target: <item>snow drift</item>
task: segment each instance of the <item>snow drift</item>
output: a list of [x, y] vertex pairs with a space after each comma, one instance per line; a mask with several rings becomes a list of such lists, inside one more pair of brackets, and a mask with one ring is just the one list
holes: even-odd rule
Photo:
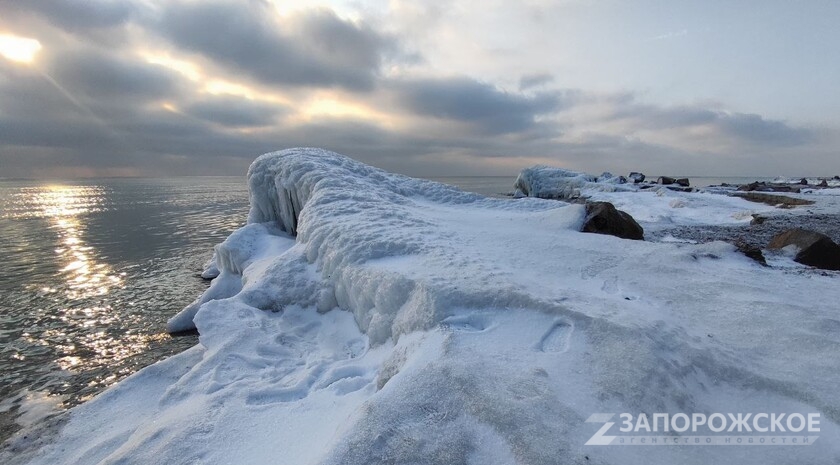
[[[838, 276], [762, 268], [724, 243], [697, 245], [627, 241], [613, 237], [578, 233], [584, 206], [531, 198], [516, 200], [489, 199], [444, 185], [388, 173], [319, 149], [293, 149], [260, 156], [249, 169], [251, 205], [248, 224], [218, 246], [209, 274], [220, 273], [206, 294], [170, 321], [169, 330], [199, 329], [199, 346], [143, 370], [71, 412], [59, 433], [34, 444], [18, 436], [13, 460], [30, 463], [127, 464], [204, 463], [374, 464], [379, 463], [455, 464], [684, 463], [833, 463], [840, 460], [837, 423], [840, 418], [840, 324], [835, 303], [840, 299]], [[594, 412], [634, 413], [792, 412], [821, 414], [821, 438], [808, 447], [585, 446], [600, 425], [585, 422]]]

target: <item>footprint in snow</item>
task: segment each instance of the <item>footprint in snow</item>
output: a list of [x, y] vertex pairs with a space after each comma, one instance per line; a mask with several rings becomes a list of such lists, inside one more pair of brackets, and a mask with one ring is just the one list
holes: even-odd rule
[[562, 321], [555, 322], [541, 338], [535, 347], [537, 351], [546, 352], [564, 353], [569, 350], [571, 337], [574, 328], [572, 322]]

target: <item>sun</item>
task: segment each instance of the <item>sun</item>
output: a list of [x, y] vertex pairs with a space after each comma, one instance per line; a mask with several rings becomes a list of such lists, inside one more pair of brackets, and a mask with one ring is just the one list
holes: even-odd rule
[[9, 60], [20, 63], [28, 63], [32, 62], [38, 52], [43, 48], [39, 40], [6, 34], [0, 34], [0, 55]]

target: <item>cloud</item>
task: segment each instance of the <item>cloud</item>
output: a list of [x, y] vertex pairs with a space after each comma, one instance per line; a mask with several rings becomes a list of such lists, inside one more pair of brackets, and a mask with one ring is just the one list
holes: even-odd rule
[[367, 25], [343, 20], [330, 10], [309, 10], [281, 20], [268, 2], [253, 0], [238, 3], [214, 0], [198, 2], [174, 1], [162, 6], [158, 19], [150, 26], [178, 48], [192, 52], [219, 64], [234, 73], [244, 73], [263, 83], [315, 87], [339, 87], [355, 90], [368, 90], [373, 87], [382, 62], [393, 49], [393, 39], [380, 34]]
[[520, 79], [519, 90], [522, 91], [552, 83], [554, 80], [554, 76], [549, 73], [538, 73], [534, 74], [523, 75]]
[[[517, 69], [501, 77], [488, 73], [441, 75], [442, 64], [414, 59], [401, 49], [405, 39], [382, 17], [358, 15], [373, 20], [350, 20], [327, 9], [306, 9], [280, 16], [268, 2], [254, 0], [141, 2], [40, 0], [29, 2], [0, 2], [0, 25], [14, 33], [32, 32], [45, 46], [32, 67], [0, 60], [0, 164], [3, 176], [36, 176], [45, 173], [125, 173], [150, 175], [243, 173], [256, 154], [291, 146], [323, 146], [390, 170], [412, 174], [511, 174], [532, 163], [559, 164], [588, 171], [659, 171], [666, 174], [761, 169], [777, 174], [787, 167], [800, 168], [791, 153], [804, 153], [828, 166], [839, 136], [755, 113], [738, 112], [721, 103], [663, 105], [644, 102], [637, 92], [606, 93], [585, 89], [559, 89], [567, 75], [542, 73], [521, 75]], [[145, 59], [158, 52], [194, 64], [197, 72], [189, 77]], [[448, 34], [446, 11], [434, 8], [416, 34], [434, 29]], [[217, 88], [250, 96], [210, 94], [205, 86], [218, 81], [235, 85]], [[402, 13], [409, 18], [419, 15], [412, 6]]]
[[228, 127], [254, 127], [267, 126], [275, 123], [277, 117], [289, 110], [279, 105], [260, 102], [232, 96], [222, 96], [220, 97], [211, 97], [190, 103], [184, 108], [184, 112], [194, 117]]
[[804, 128], [790, 126], [784, 122], [766, 119], [756, 114], [732, 113], [719, 115], [718, 125], [728, 134], [744, 140], [748, 140], [759, 144], [776, 146], [780, 145], [789, 146], [795, 146], [805, 144], [813, 139], [812, 132]]
[[81, 48], [58, 53], [47, 67], [47, 74], [75, 95], [82, 95], [95, 100], [118, 99], [124, 102], [165, 98], [171, 96], [180, 90], [180, 78], [172, 71], [161, 66], [143, 62], [92, 49]]
[[34, 13], [46, 19], [51, 23], [66, 31], [78, 33], [84, 33], [94, 29], [100, 29], [120, 26], [125, 24], [135, 17], [141, 8], [140, 4], [132, 0], [30, 0], [9, 2], [11, 11], [26, 11]]
[[530, 96], [505, 92], [490, 84], [463, 77], [432, 79], [405, 79], [391, 82], [390, 85], [397, 95], [398, 100], [410, 111], [423, 116], [468, 123], [484, 134], [504, 134], [526, 130], [537, 126], [535, 117], [560, 110], [564, 102], [558, 93], [546, 93]]
[[658, 106], [638, 103], [632, 95], [621, 95], [614, 98], [607, 98], [603, 100], [613, 107], [607, 120], [629, 120], [637, 128], [656, 129], [663, 130], [696, 127], [706, 127], [714, 132], [706, 137], [723, 136], [733, 138], [746, 143], [770, 146], [797, 146], [813, 141], [815, 135], [808, 128], [792, 126], [783, 121], [768, 119], [760, 115], [727, 111], [699, 106]]

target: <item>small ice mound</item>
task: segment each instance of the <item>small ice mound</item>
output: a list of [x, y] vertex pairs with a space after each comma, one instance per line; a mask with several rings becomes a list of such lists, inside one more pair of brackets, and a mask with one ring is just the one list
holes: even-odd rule
[[597, 182], [597, 177], [589, 174], [558, 168], [554, 168], [542, 165], [538, 165], [521, 171], [515, 182], [514, 187], [526, 196], [548, 199], [568, 199], [580, 196], [580, 190], [589, 184]]
[[742, 221], [751, 220], [756, 211], [750, 210], [742, 210], [731, 213], [731, 217], [738, 221]]
[[689, 239], [681, 238], [677, 238], [671, 234], [667, 234], [658, 241], [665, 243], [678, 243], [693, 244], [697, 244], [697, 241]]
[[538, 165], [530, 168], [523, 169], [518, 176], [514, 184], [515, 190], [514, 197], [518, 198], [525, 197], [533, 197], [547, 199], [561, 200], [572, 199], [589, 195], [593, 192], [612, 192], [637, 191], [636, 187], [627, 183], [627, 179], [623, 176], [614, 176], [610, 173], [604, 171], [600, 176], [559, 168]]
[[204, 266], [201, 276], [204, 279], [211, 280], [217, 277], [221, 273], [216, 263], [215, 254]]
[[294, 239], [271, 223], [264, 224], [250, 224], [234, 232], [223, 242], [215, 247], [214, 255], [208, 266], [207, 275], [215, 274], [209, 288], [202, 295], [167, 322], [167, 332], [174, 333], [195, 330], [193, 320], [200, 307], [207, 302], [231, 297], [242, 291], [244, 270], [260, 257], [273, 254], [280, 254], [294, 245]]

